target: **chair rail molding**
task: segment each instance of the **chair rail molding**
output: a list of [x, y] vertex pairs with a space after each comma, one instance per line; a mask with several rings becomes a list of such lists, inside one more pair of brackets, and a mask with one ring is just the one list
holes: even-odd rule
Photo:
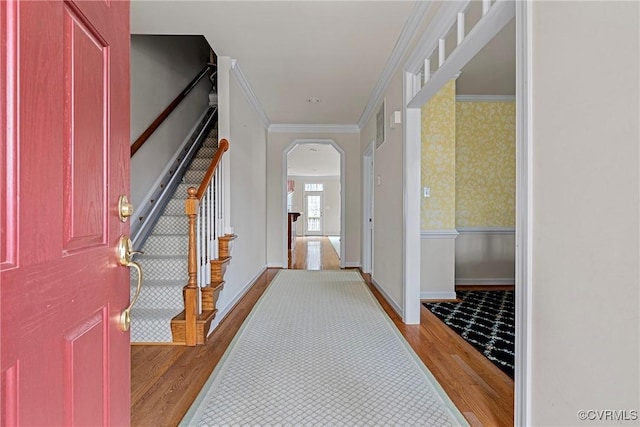
[[421, 230], [420, 235], [421, 239], [455, 239], [459, 236], [459, 231], [455, 229], [448, 229], [444, 230]]

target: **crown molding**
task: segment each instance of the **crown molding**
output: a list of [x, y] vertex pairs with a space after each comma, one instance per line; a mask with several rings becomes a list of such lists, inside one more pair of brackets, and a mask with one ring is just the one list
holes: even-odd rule
[[382, 73], [358, 122], [358, 126], [361, 130], [369, 120], [379, 102], [403, 56], [404, 56], [420, 25], [434, 3], [430, 1], [417, 1], [404, 26]]
[[515, 95], [456, 95], [456, 101], [461, 102], [515, 102]]
[[431, 22], [433, 23], [421, 38], [414, 50], [411, 54], [404, 67], [405, 71], [415, 74], [423, 67], [425, 59], [430, 57], [438, 46], [439, 39], [444, 37], [456, 22], [457, 14], [466, 10], [471, 1], [467, 0], [465, 1], [456, 1], [444, 2], [438, 10], [437, 14]]
[[329, 124], [325, 125], [303, 124], [271, 124], [268, 128], [268, 132], [289, 133], [359, 133], [361, 128], [357, 125], [345, 125]]
[[269, 129], [271, 123], [262, 106], [253, 91], [248, 81], [242, 71], [236, 59], [231, 59], [231, 73], [235, 78], [250, 104], [256, 112], [265, 129]]

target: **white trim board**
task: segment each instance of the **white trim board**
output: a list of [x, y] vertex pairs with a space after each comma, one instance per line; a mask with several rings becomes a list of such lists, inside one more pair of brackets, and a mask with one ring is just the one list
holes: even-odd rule
[[345, 268], [359, 268], [361, 267], [361, 263], [360, 262], [356, 262], [350, 261], [345, 263]]
[[439, 39], [444, 37], [456, 22], [458, 13], [462, 12], [467, 9], [470, 2], [469, 0], [463, 1], [452, 1], [444, 2], [431, 22], [434, 24], [427, 30], [418, 43], [407, 61], [405, 65], [405, 70], [413, 74], [417, 74], [423, 66], [425, 58], [429, 58], [435, 51], [439, 43]]
[[421, 292], [420, 295], [420, 299], [423, 300], [456, 300], [456, 292], [430, 292], [426, 291], [428, 292]]
[[255, 95], [248, 81], [242, 71], [236, 59], [231, 59], [231, 73], [235, 78], [248, 101], [258, 115], [265, 129], [269, 128], [271, 124], [269, 119], [260, 102]]
[[271, 124], [268, 128], [268, 132], [281, 133], [347, 133], [351, 134], [360, 132], [360, 128], [356, 125], [323, 124], [322, 125], [306, 124]]
[[515, 2], [506, 0], [497, 0], [487, 13], [471, 30], [464, 40], [459, 44], [408, 104], [412, 108], [420, 108], [450, 80], [454, 78], [465, 65], [508, 23], [515, 17]]
[[532, 386], [533, 370], [531, 361], [533, 327], [532, 310], [533, 292], [532, 288], [533, 242], [534, 231], [532, 223], [533, 213], [533, 119], [532, 115], [533, 87], [531, 79], [533, 74], [532, 60], [533, 50], [531, 33], [532, 23], [531, 2], [516, 2], [516, 225], [518, 229], [516, 236], [516, 284], [515, 307], [516, 311], [514, 393], [514, 425], [532, 425]]
[[515, 102], [516, 98], [515, 95], [456, 95], [455, 99], [457, 103], [458, 102]]
[[455, 228], [450, 230], [424, 230], [420, 232], [420, 238], [424, 240], [425, 239], [454, 239], [458, 237], [459, 233]]
[[515, 278], [513, 277], [511, 278], [474, 278], [456, 279], [455, 282], [456, 285], [477, 285], [488, 286], [493, 285], [497, 286], [510, 285], [515, 285]]
[[224, 309], [220, 310], [214, 319], [208, 331], [207, 336], [209, 336], [233, 309], [256, 282], [261, 275], [267, 270], [268, 266], [263, 266], [256, 275], [253, 276], [249, 281], [238, 293], [230, 302]]
[[515, 228], [503, 227], [461, 227], [456, 230], [460, 234], [488, 234], [492, 235], [497, 234], [515, 234], [516, 231]]
[[376, 288], [382, 295], [386, 301], [390, 304], [394, 311], [402, 318], [403, 318], [403, 313], [402, 309], [398, 305], [383, 288], [379, 285], [377, 281], [372, 277], [371, 280], [372, 283]]

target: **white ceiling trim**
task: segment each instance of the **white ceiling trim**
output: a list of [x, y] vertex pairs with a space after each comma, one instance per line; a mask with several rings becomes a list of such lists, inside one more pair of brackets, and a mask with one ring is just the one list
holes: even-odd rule
[[247, 80], [242, 71], [236, 59], [231, 59], [231, 73], [235, 78], [250, 104], [258, 115], [265, 129], [269, 129], [271, 124], [269, 119]]
[[455, 77], [466, 64], [512, 19], [515, 15], [515, 2], [511, 0], [497, 0], [489, 10], [471, 30], [464, 39], [453, 51], [450, 55], [407, 105], [408, 108], [421, 108], [446, 82]]
[[425, 59], [430, 58], [438, 46], [439, 39], [444, 38], [451, 28], [456, 22], [457, 14], [467, 9], [470, 1], [458, 1], [444, 2], [433, 20], [433, 27], [429, 28], [424, 34], [409, 58], [405, 66], [405, 70], [415, 75], [421, 69], [424, 64]]
[[292, 133], [359, 133], [361, 128], [357, 125], [334, 125], [330, 124], [324, 125], [302, 124], [271, 124], [268, 128], [269, 132]]
[[463, 102], [515, 102], [515, 95], [456, 95], [456, 101]]
[[434, 3], [430, 1], [417, 1], [404, 26], [393, 50], [378, 81], [362, 114], [358, 123], [358, 127], [362, 129], [370, 119], [381, 98], [402, 58], [405, 54], [419, 27], [427, 13]]

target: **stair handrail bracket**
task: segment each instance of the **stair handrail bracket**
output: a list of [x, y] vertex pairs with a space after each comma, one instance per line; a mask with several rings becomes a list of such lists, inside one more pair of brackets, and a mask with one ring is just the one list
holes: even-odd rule
[[187, 198], [185, 202], [185, 213], [188, 218], [188, 282], [183, 289], [184, 305], [184, 336], [185, 344], [189, 346], [204, 344], [210, 323], [216, 313], [215, 302], [224, 282], [217, 272], [212, 273], [212, 264], [218, 260], [221, 255], [219, 247], [220, 243], [219, 238], [224, 236], [224, 192], [222, 155], [229, 149], [229, 142], [225, 139], [221, 139], [218, 143], [218, 148], [198, 188], [192, 187], [187, 188]]

